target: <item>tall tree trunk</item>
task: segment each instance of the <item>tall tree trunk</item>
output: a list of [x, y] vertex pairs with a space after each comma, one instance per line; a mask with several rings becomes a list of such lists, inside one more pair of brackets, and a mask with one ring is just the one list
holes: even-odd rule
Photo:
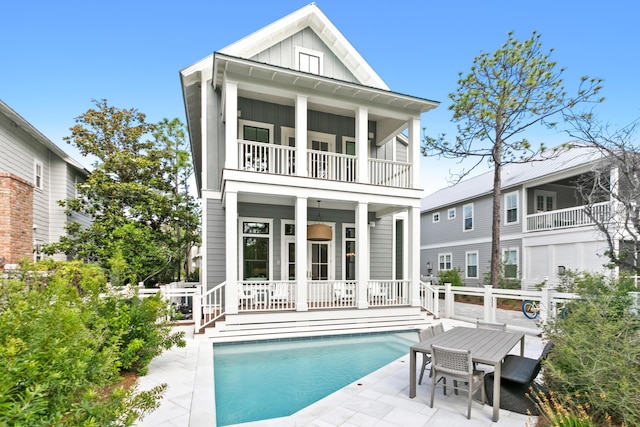
[[494, 169], [493, 192], [492, 230], [491, 258], [490, 267], [490, 285], [494, 288], [498, 287], [500, 271], [500, 218], [501, 196], [501, 167], [502, 141], [497, 137], [493, 150]]

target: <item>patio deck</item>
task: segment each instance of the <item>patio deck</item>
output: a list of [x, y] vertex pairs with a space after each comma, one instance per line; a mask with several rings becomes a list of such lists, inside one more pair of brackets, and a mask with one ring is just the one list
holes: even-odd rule
[[[524, 427], [531, 417], [501, 410], [499, 422], [491, 422], [492, 407], [474, 401], [470, 420], [466, 420], [466, 398], [449, 394], [443, 397], [441, 388], [436, 390], [438, 394], [432, 409], [428, 404], [430, 393], [430, 380], [426, 379], [418, 388], [416, 398], [409, 399], [409, 348], [406, 354], [393, 362], [290, 416], [241, 424], [244, 427], [274, 427], [313, 426], [321, 427], [340, 426], [344, 427], [365, 426], [385, 427], [390, 426], [415, 426], [434, 427], [438, 426], [501, 427]], [[149, 366], [149, 373], [139, 379], [139, 389], [146, 389], [161, 383], [168, 383], [168, 389], [159, 409], [148, 415], [136, 425], [140, 427], [210, 427], [215, 425], [213, 374], [213, 351], [211, 341], [194, 335], [190, 327], [183, 327], [187, 335], [187, 347], [175, 348], [154, 359]], [[537, 357], [542, 350], [541, 338], [527, 334], [525, 338], [525, 356]], [[458, 325], [469, 325], [469, 323], [442, 318], [446, 330]]]

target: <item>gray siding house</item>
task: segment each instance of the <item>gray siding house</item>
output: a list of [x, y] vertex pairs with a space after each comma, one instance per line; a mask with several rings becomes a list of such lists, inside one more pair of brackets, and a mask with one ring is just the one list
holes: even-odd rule
[[[583, 174], [589, 174], [592, 167], [601, 159], [599, 154], [587, 148], [576, 148], [562, 151], [557, 157], [529, 163], [508, 165], [503, 169], [502, 178], [500, 245], [504, 277], [519, 280], [524, 289], [545, 281], [555, 284], [566, 269], [597, 272], [604, 271], [606, 242], [585, 212], [586, 203], [576, 191], [576, 182]], [[440, 190], [424, 198], [421, 207], [421, 277], [426, 280], [435, 280], [443, 270], [459, 269], [462, 280], [468, 286], [482, 286], [490, 265], [493, 175], [492, 171]], [[610, 201], [605, 199], [593, 206], [605, 215], [609, 215]]]
[[[0, 259], [5, 266], [11, 266], [26, 257], [38, 260], [43, 255], [38, 251], [41, 245], [57, 241], [65, 232], [65, 224], [69, 220], [63, 208], [58, 205], [57, 201], [75, 197], [77, 184], [85, 180], [88, 171], [42, 134], [6, 104], [0, 100], [0, 150], [3, 154], [0, 158], [0, 226]], [[72, 219], [83, 224], [89, 224], [90, 218], [82, 216], [77, 216]], [[67, 259], [63, 254], [53, 257], [59, 259]]]
[[203, 228], [201, 280], [207, 292], [220, 292], [225, 296], [211, 310], [224, 312], [228, 324], [238, 314], [263, 314], [275, 311], [302, 318], [313, 311], [326, 318], [335, 317], [335, 310], [361, 311], [375, 307], [418, 310], [420, 198], [419, 178], [420, 116], [438, 105], [435, 101], [392, 92], [324, 14], [313, 3], [181, 70], [181, 81], [198, 187], [202, 202]]

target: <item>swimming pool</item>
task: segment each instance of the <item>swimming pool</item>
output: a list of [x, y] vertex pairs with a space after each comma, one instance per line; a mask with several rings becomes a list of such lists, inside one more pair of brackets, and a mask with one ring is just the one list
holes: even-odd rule
[[406, 331], [319, 337], [214, 345], [214, 376], [217, 426], [222, 426], [290, 415], [406, 354], [418, 338], [416, 331]]

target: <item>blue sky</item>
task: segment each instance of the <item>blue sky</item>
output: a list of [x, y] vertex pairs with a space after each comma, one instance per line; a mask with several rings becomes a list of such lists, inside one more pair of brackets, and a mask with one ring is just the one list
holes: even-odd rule
[[[185, 119], [179, 77], [181, 69], [309, 3], [304, 0], [178, 1], [25, 1], [4, 4], [0, 29], [0, 98], [50, 139], [86, 166], [90, 163], [62, 140], [78, 116], [93, 106], [91, 99], [107, 99], [109, 104], [121, 108], [137, 108], [155, 123], [165, 117]], [[600, 118], [616, 126], [623, 126], [640, 116], [640, 33], [638, 22], [640, 6], [629, 0], [589, 1], [462, 0], [455, 2], [415, 0], [377, 1], [319, 0], [317, 4], [376, 71], [392, 90], [442, 102], [441, 107], [422, 116], [422, 125], [432, 134], [456, 134], [451, 121], [448, 94], [456, 90], [458, 73], [468, 71], [475, 56], [484, 51], [492, 52], [505, 42], [510, 30], [521, 40], [528, 38], [533, 30], [540, 31], [544, 50], [555, 49], [551, 57], [566, 69], [564, 81], [570, 94], [581, 75], [604, 78], [605, 103], [598, 106]], [[422, 185], [427, 194], [447, 185], [448, 170], [458, 171], [461, 167], [454, 161], [422, 159]], [[565, 135], [540, 130], [529, 136], [530, 140], [553, 146], [568, 140]]]

